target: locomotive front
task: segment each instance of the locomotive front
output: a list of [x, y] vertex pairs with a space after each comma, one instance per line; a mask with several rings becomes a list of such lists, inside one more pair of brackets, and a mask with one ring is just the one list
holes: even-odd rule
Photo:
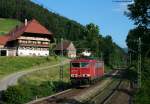
[[90, 71], [92, 67], [92, 63], [93, 61], [92, 60], [82, 59], [78, 59], [74, 60], [70, 62], [70, 78], [72, 83], [76, 83], [89, 82], [90, 78], [91, 78], [91, 74]]
[[76, 60], [72, 60], [70, 63], [70, 79], [73, 84], [75, 83], [77, 84], [81, 84], [92, 83], [101, 78], [104, 74], [104, 65], [103, 61], [99, 61], [91, 59], [74, 59]]

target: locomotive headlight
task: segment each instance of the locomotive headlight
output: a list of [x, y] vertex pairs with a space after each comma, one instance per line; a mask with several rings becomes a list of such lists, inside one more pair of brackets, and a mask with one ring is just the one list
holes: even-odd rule
[[77, 74], [71, 74], [71, 77], [77, 77]]
[[87, 77], [90, 77], [90, 74], [86, 74]]
[[74, 74], [71, 74], [71, 77], [74, 77]]
[[83, 77], [90, 77], [90, 74], [83, 74]]

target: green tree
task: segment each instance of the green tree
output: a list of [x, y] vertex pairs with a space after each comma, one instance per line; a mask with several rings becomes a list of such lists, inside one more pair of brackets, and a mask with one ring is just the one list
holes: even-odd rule
[[129, 5], [128, 6], [129, 13], [128, 11], [126, 14], [130, 19], [134, 20], [134, 21], [136, 25], [149, 27], [150, 25], [150, 0], [134, 0], [134, 3]]
[[99, 47], [98, 49], [99, 43], [99, 37], [98, 39], [99, 33], [99, 27], [96, 25], [92, 23], [91, 23], [87, 25], [86, 26], [86, 47], [90, 49], [92, 52], [93, 50], [93, 52], [96, 56], [98, 53]]
[[108, 37], [107, 35], [104, 39], [105, 43], [104, 45], [104, 49], [103, 54], [104, 52], [104, 58], [105, 62], [107, 65], [111, 65], [112, 63], [112, 54], [114, 50], [113, 42], [112, 41], [112, 37], [108, 35]]
[[149, 104], [150, 100], [149, 99], [150, 92], [149, 94], [149, 86], [150, 86], [149, 82], [150, 76], [149, 78], [150, 70], [149, 72], [150, 60], [150, 47], [149, 49], [150, 43], [150, 0], [134, 0], [134, 3], [129, 5], [128, 4], [128, 8], [129, 12], [125, 14], [136, 23], [134, 24], [138, 26], [137, 27], [129, 31], [126, 42], [127, 42], [128, 47], [133, 51], [134, 50], [135, 52], [132, 58], [132, 59], [137, 60], [137, 56], [138, 50], [137, 51], [138, 45], [137, 40], [140, 36], [141, 37], [142, 45], [142, 79], [142, 86], [137, 92], [134, 97], [135, 101], [136, 104]]
[[136, 26], [137, 24], [137, 27], [136, 28], [129, 31], [126, 42], [127, 42], [128, 47], [133, 50], [137, 51], [137, 46], [138, 48], [137, 42], [134, 42], [140, 37], [141, 37], [142, 43], [142, 55], [145, 57], [149, 57], [150, 55], [150, 50], [148, 46], [150, 43], [149, 38], [150, 40], [150, 28], [149, 30], [150, 26], [150, 0], [134, 0], [134, 3], [133, 4], [129, 4], [128, 7], [129, 12], [126, 13], [126, 15], [130, 18], [128, 19], [134, 20]]

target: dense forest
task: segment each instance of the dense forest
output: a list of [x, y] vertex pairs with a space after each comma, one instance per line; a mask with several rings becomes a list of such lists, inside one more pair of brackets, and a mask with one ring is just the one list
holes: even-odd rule
[[[140, 75], [140, 73], [137, 73], [138, 66], [138, 60], [139, 54], [141, 54], [142, 62], [141, 74], [142, 78], [141, 77], [142, 82], [140, 87], [140, 83], [138, 87], [139, 88], [135, 94], [134, 99], [134, 103], [137, 104], [149, 104], [150, 102], [150, 90], [149, 92], [150, 84], [150, 48], [150, 0], [134, 0], [134, 3], [128, 5], [128, 10], [130, 10], [126, 13], [125, 13], [129, 18], [129, 19], [133, 20], [136, 26], [135, 28], [130, 30], [128, 34], [127, 39], [126, 41], [129, 49], [129, 53], [131, 56], [132, 61], [131, 66], [133, 66], [135, 67], [131, 69], [135, 72], [136, 72], [139, 77]], [[138, 50], [139, 43], [138, 39], [141, 38], [141, 42], [140, 46], [142, 51]], [[137, 77], [134, 78], [137, 80]]]
[[[122, 49], [113, 42], [111, 36], [109, 36], [103, 37], [100, 33], [99, 27], [96, 25], [91, 23], [84, 26], [77, 22], [69, 19], [56, 13], [50, 11], [45, 8], [44, 7], [34, 3], [32, 1], [28, 0], [0, 0], [0, 17], [3, 18], [12, 18], [17, 19], [23, 22], [24, 22], [25, 19], [31, 20], [33, 18], [37, 19], [37, 20], [45, 26], [51, 31], [54, 33], [54, 39], [56, 43], [60, 41], [60, 38], [62, 38], [73, 41], [79, 52], [81, 48], [82, 49], [88, 49], [94, 53], [94, 55], [98, 57], [103, 56], [104, 59], [107, 65], [110, 65], [112, 62], [117, 64], [121, 61], [122, 63], [123, 59], [124, 53]], [[118, 60], [115, 60], [116, 58], [117, 56]], [[117, 61], [115, 63], [114, 61], [114, 60]]]

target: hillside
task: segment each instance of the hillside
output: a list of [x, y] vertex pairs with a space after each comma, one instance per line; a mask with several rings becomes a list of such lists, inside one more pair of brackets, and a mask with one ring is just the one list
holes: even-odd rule
[[[103, 57], [105, 61], [106, 64], [110, 65], [113, 60], [115, 60], [114, 57], [115, 59], [114, 55], [117, 57], [123, 58], [122, 54], [119, 54], [122, 56], [116, 56], [116, 48], [118, 48], [119, 47], [115, 44], [110, 36], [103, 37], [101, 33], [100, 35], [100, 30], [98, 26], [92, 23], [90, 23], [85, 26], [84, 26], [77, 22], [73, 20], [71, 20], [59, 14], [52, 12], [40, 5], [36, 4], [30, 0], [0, 0], [0, 18], [12, 18], [24, 22], [25, 18], [26, 19], [30, 20], [34, 18], [35, 19], [38, 21], [48, 29], [54, 33], [55, 42], [58, 43], [62, 37], [63, 38], [69, 40], [70, 40], [74, 43], [76, 48], [78, 49], [77, 52], [80, 52], [86, 49], [88, 49], [93, 52], [94, 56], [99, 57]], [[121, 53], [123, 52], [119, 49]], [[9, 28], [9, 23], [8, 26]]]
[[0, 35], [2, 35], [6, 34], [17, 25], [20, 25], [22, 23], [20, 21], [13, 19], [8, 19], [0, 18]]

